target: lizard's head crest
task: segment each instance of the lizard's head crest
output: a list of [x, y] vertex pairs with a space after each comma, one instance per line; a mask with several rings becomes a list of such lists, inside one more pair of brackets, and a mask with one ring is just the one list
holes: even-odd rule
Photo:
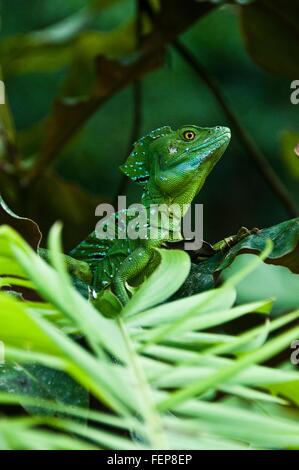
[[120, 169], [133, 180], [147, 187], [149, 194], [159, 195], [174, 199], [183, 199], [183, 193], [188, 194], [187, 198], [190, 202], [203, 185], [206, 178], [225, 150], [230, 140], [230, 128], [220, 126], [209, 128], [188, 125], [173, 131], [170, 127], [162, 127], [150, 133], [135, 143], [132, 152], [125, 163]]
[[140, 184], [143, 185], [148, 181], [150, 172], [150, 162], [148, 161], [151, 157], [151, 150], [150, 145], [156, 140], [173, 132], [169, 126], [165, 126], [152, 131], [134, 143], [133, 149], [128, 158], [124, 164], [120, 166], [121, 171], [127, 175], [131, 180]]

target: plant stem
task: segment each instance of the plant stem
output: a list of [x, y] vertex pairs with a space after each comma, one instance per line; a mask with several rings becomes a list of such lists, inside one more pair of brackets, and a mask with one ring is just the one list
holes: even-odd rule
[[133, 347], [129, 336], [127, 333], [126, 328], [120, 315], [117, 320], [128, 354], [129, 364], [136, 382], [136, 391], [139, 397], [141, 407], [143, 414], [151, 449], [167, 449], [168, 447], [160, 417], [155, 404], [150, 387], [139, 360], [139, 358]]
[[298, 209], [294, 203], [288, 191], [278, 176], [261, 151], [244, 128], [240, 122], [239, 119], [228, 103], [217, 82], [186, 46], [180, 41], [177, 38], [172, 44], [175, 49], [180, 55], [191, 67], [208, 87], [222, 108], [235, 130], [241, 143], [244, 147], [250, 157], [255, 163], [258, 169], [266, 182], [280, 200], [291, 217], [297, 217], [299, 213]]

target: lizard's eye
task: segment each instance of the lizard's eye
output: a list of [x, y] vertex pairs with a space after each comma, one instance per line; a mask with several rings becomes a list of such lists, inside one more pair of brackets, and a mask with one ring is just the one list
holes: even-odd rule
[[195, 136], [195, 132], [191, 131], [192, 130], [188, 130], [184, 132], [183, 135], [184, 140], [189, 141], [190, 141], [194, 140]]

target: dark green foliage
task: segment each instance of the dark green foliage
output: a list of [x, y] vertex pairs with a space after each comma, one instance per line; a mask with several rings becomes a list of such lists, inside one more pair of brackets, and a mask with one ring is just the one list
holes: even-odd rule
[[[53, 403], [69, 405], [87, 408], [89, 402], [88, 397], [88, 393], [66, 374], [60, 371], [48, 368], [38, 364], [28, 365], [7, 364], [1, 367], [0, 371], [0, 392], [7, 392], [11, 394], [28, 396], [36, 399], [36, 406], [27, 406], [25, 401], [24, 407], [30, 414], [43, 415], [56, 415], [56, 413], [37, 405], [40, 399], [53, 401]], [[22, 404], [22, 400], [19, 402]]]

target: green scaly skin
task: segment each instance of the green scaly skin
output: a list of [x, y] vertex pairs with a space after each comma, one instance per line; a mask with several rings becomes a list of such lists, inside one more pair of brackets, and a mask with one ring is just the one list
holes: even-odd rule
[[[150, 205], [157, 204], [165, 204], [169, 210], [172, 204], [178, 204], [181, 208], [180, 218], [184, 216], [185, 206], [190, 204], [203, 186], [207, 177], [224, 152], [230, 140], [230, 128], [222, 127], [204, 128], [191, 125], [173, 131], [170, 127], [162, 127], [150, 133], [141, 139], [135, 144], [132, 152], [121, 169], [130, 179], [142, 185], [143, 189], [142, 203], [147, 209], [149, 217]], [[126, 304], [129, 299], [128, 285], [137, 286], [155, 267], [155, 248], [160, 246], [167, 241], [175, 242], [181, 239], [181, 235], [173, 229], [169, 238], [165, 236], [161, 224], [158, 239], [117, 239], [111, 240], [99, 239], [94, 231], [69, 254], [80, 262], [87, 262], [92, 272], [92, 286], [99, 295], [109, 288], [117, 297], [122, 305]], [[107, 229], [115, 221], [120, 226], [121, 213], [115, 213], [107, 222]]]

